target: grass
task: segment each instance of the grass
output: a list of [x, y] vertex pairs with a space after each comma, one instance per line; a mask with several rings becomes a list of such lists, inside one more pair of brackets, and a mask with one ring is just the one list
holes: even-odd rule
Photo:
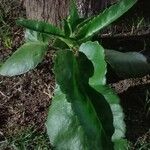
[[146, 92], [146, 102], [144, 108], [145, 106], [146, 115], [147, 119], [150, 115], [150, 93], [148, 89]]
[[10, 5], [6, 5], [8, 4], [6, 3], [10, 1], [4, 1], [2, 0], [0, 3], [0, 41], [1, 39], [3, 46], [4, 44], [4, 47], [10, 48], [11, 46], [12, 41], [11, 34], [11, 26], [12, 22], [7, 22], [8, 18], [7, 18], [9, 15], [11, 11], [11, 9]]
[[150, 148], [150, 141], [149, 143], [150, 139], [150, 129], [147, 133], [142, 136], [143, 137], [138, 138], [137, 142], [134, 144], [134, 150], [149, 150]]
[[4, 140], [0, 142], [0, 150], [51, 150], [51, 146], [47, 135], [46, 132], [41, 132], [35, 131], [37, 130], [33, 127], [30, 127], [23, 131], [18, 133], [17, 135], [8, 137], [6, 139], [5, 137], [3, 138]]
[[[0, 132], [0, 150], [49, 150], [52, 148], [51, 147], [48, 136], [47, 136], [46, 132], [42, 131], [39, 132], [35, 127], [27, 127], [23, 130], [19, 130], [17, 134], [13, 135], [7, 135], [7, 136]], [[20, 17], [24, 16], [24, 10], [23, 12], [22, 7], [18, 6], [20, 5], [18, 0], [0, 0], [0, 48], [1, 50], [1, 46], [5, 48], [12, 48], [12, 44], [14, 33], [12, 30], [15, 25], [15, 22], [18, 17]]]
[[24, 11], [20, 10], [20, 4], [18, 0], [0, 0], [0, 40], [3, 47], [7, 48], [11, 48], [12, 46], [13, 37], [12, 32], [12, 28], [15, 24], [15, 20], [20, 16], [24, 16]]
[[4, 19], [2, 15], [1, 16], [1, 11], [0, 13], [0, 39], [2, 42], [3, 46], [7, 48], [11, 48], [12, 42], [11, 28], [10, 24], [7, 24]]

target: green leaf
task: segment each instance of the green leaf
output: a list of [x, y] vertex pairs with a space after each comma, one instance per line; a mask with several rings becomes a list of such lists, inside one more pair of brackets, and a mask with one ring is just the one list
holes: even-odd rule
[[9, 76], [19, 75], [24, 73], [36, 67], [43, 59], [43, 57], [44, 57], [48, 47], [48, 45], [42, 42], [30, 42], [21, 46], [12, 56], [8, 58], [4, 64], [0, 67], [0, 75]]
[[113, 50], [106, 50], [106, 59], [107, 61], [110, 65], [116, 72], [119, 76], [127, 78], [134, 77], [140, 77], [150, 73], [150, 65], [147, 59], [143, 54], [136, 52], [125, 52], [127, 53], [120, 52]]
[[119, 97], [117, 95], [111, 88], [105, 85], [106, 86], [101, 85], [103, 86], [98, 85], [100, 86], [95, 86], [95, 89], [101, 93], [105, 98], [110, 105], [113, 115], [113, 123], [115, 130], [115, 131], [112, 137], [112, 141], [114, 142], [114, 149], [117, 150], [126, 150], [127, 146], [127, 141], [124, 139], [125, 137], [126, 128], [124, 120], [124, 114], [121, 106], [120, 103]]
[[128, 141], [124, 139], [119, 139], [121, 140], [116, 140], [115, 142], [114, 149], [117, 150], [129, 150], [130, 149], [129, 146]]
[[70, 24], [69, 24], [68, 20], [64, 19], [63, 21], [63, 25], [65, 36], [69, 37], [70, 36], [72, 31], [71, 30]]
[[70, 11], [68, 20], [72, 30], [73, 32], [74, 30], [77, 25], [78, 20], [80, 19], [79, 16], [77, 6], [75, 0], [69, 0], [71, 1], [70, 6]]
[[52, 103], [49, 109], [48, 116], [46, 124], [48, 135], [49, 135], [51, 144], [58, 150], [68, 150], [66, 149], [73, 150], [88, 150], [86, 143], [87, 139], [84, 135], [84, 132], [81, 126], [77, 117], [74, 113], [71, 106], [71, 102], [70, 104], [66, 99], [66, 98], [65, 94], [62, 93], [58, 85], [57, 85], [55, 90], [54, 95], [52, 102]]
[[27, 29], [26, 28], [25, 35], [25, 41], [28, 42], [36, 42], [40, 41], [43, 42], [48, 43], [51, 38], [48, 34], [39, 33], [39, 32]]
[[43, 21], [39, 21], [24, 19], [19, 19], [18, 21], [17, 19], [17, 24], [28, 29], [43, 33], [51, 35], [60, 37], [64, 36], [64, 34], [62, 30], [61, 30], [57, 27], [49, 23], [47, 23]]
[[64, 49], [69, 49], [68, 45], [64, 42], [61, 40], [57, 38], [56, 38], [52, 46], [61, 50]]
[[80, 20], [76, 28], [77, 28], [77, 30], [81, 28], [85, 25], [91, 20], [95, 17], [93, 16], [91, 16], [87, 18], [80, 18]]
[[97, 43], [99, 42], [89, 42], [91, 41], [84, 43], [80, 46], [79, 51], [83, 52], [93, 64], [94, 68], [94, 75], [90, 78], [89, 83], [91, 86], [94, 85], [102, 85], [106, 84], [106, 80], [105, 76], [106, 72], [106, 64], [105, 59], [104, 50], [102, 46]]
[[[80, 46], [80, 51], [82, 51], [88, 58], [92, 63], [94, 67], [94, 73], [92, 77], [90, 78], [89, 83], [94, 89], [102, 94], [110, 105], [113, 115], [113, 120], [114, 118], [113, 124], [115, 128], [115, 131], [113, 135], [112, 139], [115, 144], [115, 150], [119, 150], [125, 150], [125, 148], [123, 149], [127, 143], [123, 139], [125, 136], [125, 131], [124, 115], [121, 107], [119, 103], [119, 98], [113, 90], [105, 85], [106, 83], [106, 76], [105, 78], [106, 70], [106, 65], [104, 53], [104, 49], [97, 43], [99, 42], [90, 42], [90, 41], [85, 43]], [[83, 71], [86, 69], [82, 69]], [[104, 109], [103, 112], [105, 111]], [[123, 142], [120, 142], [121, 141]], [[121, 148], [122, 146], [122, 149]]]
[[[113, 145], [111, 141], [111, 137], [114, 131], [111, 110], [108, 103], [105, 100], [103, 96], [88, 85], [89, 77], [93, 75], [93, 70], [91, 62], [87, 59], [83, 53], [79, 53], [79, 54], [76, 58], [71, 51], [59, 51], [56, 58], [55, 63], [55, 69], [54, 69], [56, 77], [57, 83], [58, 83], [73, 111], [75, 116], [78, 120], [80, 125], [78, 128], [73, 126], [77, 123], [70, 124], [73, 129], [74, 133], [70, 136], [70, 141], [72, 141], [71, 139], [74, 138], [76, 139], [75, 143], [69, 143], [69, 147], [65, 148], [61, 147], [60, 149], [68, 149], [72, 150], [72, 144], [75, 145], [76, 149], [80, 149], [79, 145], [86, 146], [86, 147], [82, 149], [109, 150], [113, 150]], [[57, 140], [61, 134], [60, 129], [63, 132], [64, 127], [60, 126], [65, 124], [61, 123], [59, 127], [54, 127], [58, 125], [56, 124], [54, 125], [51, 119], [51, 126], [47, 126], [49, 131], [49, 128], [56, 128], [53, 130], [59, 130], [57, 133], [60, 133], [54, 137], [56, 138], [51, 137], [51, 132], [49, 132], [50, 139], [53, 139], [53, 141], [57, 141]], [[67, 139], [70, 133], [63, 135], [64, 144], [65, 146], [65, 136]], [[63, 112], [65, 118], [62, 120], [67, 123], [68, 122], [65, 116], [66, 112]], [[54, 118], [53, 113], [50, 108], [51, 115], [49, 115], [50, 118]], [[79, 132], [81, 133], [77, 134], [80, 138], [76, 138], [75, 134]], [[59, 142], [58, 145], [53, 145], [59, 150]], [[73, 131], [67, 126], [66, 130]], [[84, 71], [81, 69], [84, 69], [85, 74], [81, 73]], [[61, 95], [59, 98], [63, 98]], [[59, 108], [56, 105], [55, 108]], [[94, 109], [98, 107], [100, 109]]]
[[[62, 37], [57, 38], [66, 44], [66, 45], [72, 49], [72, 48], [77, 47], [78, 47], [78, 45], [77, 41], [73, 40], [75, 39], [67, 38], [62, 38], [64, 37], [60, 38]], [[60, 47], [59, 45], [58, 47]]]
[[107, 26], [117, 19], [131, 8], [137, 1], [138, 0], [121, 0], [116, 4], [115, 4], [108, 8], [104, 10], [104, 12], [98, 15], [81, 27], [82, 28], [77, 29], [75, 37], [78, 39], [88, 38], [88, 37], [92, 36], [100, 30]]
[[[88, 148], [86, 144], [86, 140], [87, 141], [85, 134], [84, 136], [84, 131], [78, 120], [76, 114], [75, 116], [71, 107], [71, 103], [69, 103], [67, 102], [65, 94], [62, 93], [58, 85], [57, 85], [55, 90], [54, 95], [52, 102], [52, 103], [49, 109], [48, 116], [46, 124], [48, 134], [50, 138], [51, 144], [57, 147], [58, 150], [67, 149], [69, 148], [69, 150], [77, 150], [81, 149], [87, 150]], [[126, 150], [127, 146], [127, 141], [123, 139], [118, 139], [121, 134], [118, 133], [122, 131], [124, 134], [124, 124], [120, 123], [120, 124], [115, 130], [115, 132], [113, 136], [114, 145], [114, 149], [117, 150]], [[118, 122], [122, 121], [120, 114], [120, 112], [114, 110], [114, 111], [116, 118], [114, 121], [114, 123], [119, 124]], [[116, 99], [115, 94], [111, 99], [112, 103], [116, 104], [115, 103]], [[112, 93], [112, 91], [109, 91], [109, 94], [107, 94], [108, 98]]]
[[[70, 99], [74, 98], [79, 99], [80, 91], [86, 94], [86, 95], [90, 100], [92, 104], [91, 104], [94, 108], [97, 115], [107, 136], [111, 137], [111, 138], [114, 143], [114, 150], [126, 150], [127, 146], [127, 141], [123, 139], [125, 135], [125, 125], [123, 120], [124, 116], [120, 105], [118, 96], [111, 89], [105, 85], [105, 81], [106, 65], [104, 55], [104, 49], [96, 42], [87, 42], [81, 45], [80, 50], [88, 57], [90, 61], [85, 57], [81, 52], [77, 58], [72, 57], [72, 52], [69, 52], [68, 56], [64, 57], [63, 54], [67, 52], [62, 52], [59, 55], [60, 65], [55, 66], [56, 71], [57, 69], [57, 74], [63, 83], [66, 88], [67, 92], [67, 96], [61, 92], [60, 88], [56, 88], [54, 96], [49, 112], [47, 123], [48, 134], [50, 138], [52, 144], [59, 150], [65, 149], [74, 150], [83, 149], [88, 150], [93, 149], [87, 143], [91, 142], [92, 136], [87, 136], [86, 131], [82, 122], [74, 109], [72, 102]], [[76, 86], [80, 86], [80, 84], [85, 87], [79, 90], [73, 86], [76, 82], [71, 83], [70, 77], [75, 73], [74, 79], [78, 81]], [[78, 102], [76, 106], [78, 113], [81, 106], [81, 111], [85, 110], [87, 105], [83, 103], [83, 107], [85, 107], [85, 109], [82, 108], [80, 103]], [[104, 141], [105, 145], [97, 149], [108, 150], [113, 149], [111, 144], [107, 149], [107, 145]], [[112, 126], [112, 116], [109, 108], [104, 98], [105, 97], [110, 106], [113, 114], [113, 124]], [[76, 67], [67, 67], [77, 62], [78, 66], [78, 70]], [[77, 80], [78, 72], [81, 77]], [[115, 131], [113, 134], [113, 125], [115, 126]], [[62, 65], [66, 60], [65, 67]], [[73, 92], [77, 95], [72, 96]], [[62, 74], [64, 74], [64, 78], [62, 78]], [[72, 71], [68, 68], [73, 68]], [[102, 95], [97, 92], [95, 91], [99, 91]], [[88, 87], [88, 80], [90, 85]], [[87, 116], [83, 119], [86, 120]], [[101, 72], [98, 70], [101, 69]], [[71, 96], [68, 95], [71, 93]], [[68, 62], [67, 58], [69, 58]], [[78, 108], [78, 104], [80, 107]], [[85, 111], [87, 114], [89, 113]]]

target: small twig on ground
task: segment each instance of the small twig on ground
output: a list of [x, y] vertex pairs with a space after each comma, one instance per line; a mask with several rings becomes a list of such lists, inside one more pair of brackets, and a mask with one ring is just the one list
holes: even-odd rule
[[107, 39], [112, 38], [137, 38], [150, 37], [150, 29], [144, 32], [143, 30], [142, 33], [138, 32], [140, 33], [131, 34], [131, 32], [125, 33], [121, 33], [113, 35], [109, 34], [103, 34], [99, 37], [102, 39], [106, 39], [109, 38]]
[[45, 84], [45, 85], [47, 88], [48, 89], [44, 89], [43, 92], [44, 94], [49, 95], [47, 96], [51, 99], [53, 97], [53, 93], [52, 90], [54, 90], [54, 87], [50, 85]]
[[1, 90], [0, 93], [3, 97], [7, 97], [9, 96], [5, 95]]
[[126, 91], [131, 87], [133, 87], [141, 85], [145, 85], [150, 83], [150, 76], [148, 75], [146, 76], [145, 76], [141, 78], [132, 78], [119, 81], [120, 82], [110, 84], [111, 87], [114, 88], [117, 93], [122, 93]]

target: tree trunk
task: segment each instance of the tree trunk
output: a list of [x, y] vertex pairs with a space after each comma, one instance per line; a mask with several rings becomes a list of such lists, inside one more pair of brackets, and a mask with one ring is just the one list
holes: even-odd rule
[[31, 19], [42, 20], [50, 22], [56, 25], [58, 25], [61, 19], [65, 17], [67, 15], [68, 5], [68, 0], [25, 0], [24, 5], [25, 5], [27, 18]]
[[[68, 12], [69, 4], [70, 0], [24, 0], [24, 5], [26, 9], [26, 12], [27, 18], [31, 19], [42, 20], [50, 22], [56, 25], [59, 25], [60, 21], [61, 20], [67, 16]], [[77, 1], [79, 12], [82, 17], [89, 16], [96, 13], [101, 9], [103, 9], [107, 4], [111, 4], [109, 3], [115, 0], [77, 0]]]

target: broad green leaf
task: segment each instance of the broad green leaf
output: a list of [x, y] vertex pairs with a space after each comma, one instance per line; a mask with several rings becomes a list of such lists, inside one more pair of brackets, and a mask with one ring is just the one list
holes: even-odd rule
[[39, 32], [27, 29], [25, 31], [25, 41], [28, 42], [36, 42], [40, 41], [46, 43], [48, 43], [51, 38], [48, 34], [39, 33]]
[[61, 30], [57, 27], [49, 23], [42, 21], [31, 20], [25, 19], [19, 19], [18, 21], [17, 19], [17, 24], [28, 29], [43, 33], [51, 35], [60, 37], [64, 36], [64, 34], [62, 30]]
[[125, 137], [126, 128], [124, 120], [124, 114], [121, 106], [120, 103], [119, 97], [117, 95], [111, 88], [105, 85], [106, 86], [103, 85], [99, 86], [95, 86], [95, 90], [99, 91], [105, 98], [110, 105], [113, 115], [113, 126], [114, 124], [115, 131], [112, 137], [112, 141], [114, 142], [114, 149], [117, 150], [126, 150], [127, 145], [127, 141], [124, 139]]
[[114, 149], [117, 150], [130, 150], [128, 142], [126, 139], [122, 139], [118, 140], [115, 140], [115, 142]]
[[74, 39], [70, 39], [66, 37], [65, 36], [63, 31], [62, 31], [58, 28], [48, 23], [42, 21], [38, 21], [23, 19], [21, 19], [17, 21], [18, 24], [22, 26], [27, 28], [28, 29], [36, 31], [41, 33], [50, 35], [54, 36], [58, 38], [62, 41], [66, 43], [68, 45], [70, 46], [68, 47], [75, 47], [73, 46], [77, 44], [76, 43]]
[[140, 77], [150, 73], [150, 65], [147, 59], [143, 54], [136, 52], [127, 52], [125, 53], [113, 50], [106, 50], [106, 60], [110, 65], [116, 72], [119, 76], [127, 78], [134, 77]]
[[[106, 80], [105, 76], [106, 72], [106, 65], [104, 53], [104, 49], [97, 43], [99, 42], [86, 42], [80, 46], [80, 51], [82, 51], [88, 58], [92, 63], [94, 67], [94, 73], [92, 77], [90, 78], [89, 83], [94, 89], [102, 94], [110, 105], [113, 115], [113, 120], [114, 118], [113, 124], [115, 128], [115, 131], [113, 135], [112, 139], [115, 144], [115, 150], [119, 150], [118, 148], [125, 147], [126, 143], [127, 142], [122, 139], [123, 138], [125, 137], [125, 130], [124, 115], [121, 107], [119, 103], [119, 98], [112, 89], [111, 89], [104, 84], [106, 84]], [[126, 149], [121, 148], [120, 150], [124, 150]], [[120, 142], [121, 141], [123, 142]]]
[[121, 0], [116, 4], [115, 4], [110, 7], [106, 9], [102, 13], [98, 15], [88, 22], [83, 26], [81, 28], [77, 29], [75, 37], [78, 39], [81, 39], [89, 37], [93, 35], [99, 31], [100, 30], [107, 26], [117, 19], [131, 8], [137, 1], [138, 0]]
[[[52, 103], [49, 109], [48, 116], [46, 124], [48, 134], [50, 138], [51, 144], [55, 146], [59, 150], [65, 149], [74, 150], [88, 150], [88, 148], [86, 142], [87, 140], [85, 134], [84, 136], [84, 131], [78, 120], [71, 107], [71, 103], [67, 102], [65, 94], [62, 93], [60, 89], [57, 84], [54, 94], [53, 98]], [[127, 150], [127, 141], [123, 139], [120, 139], [120, 136], [123, 137], [122, 132], [120, 135], [120, 131], [124, 132], [124, 124], [117, 122], [121, 122], [122, 120], [121, 116], [119, 111], [114, 111], [116, 118], [114, 121], [115, 124], [120, 124], [115, 131], [114, 136], [113, 134], [114, 148], [116, 150]], [[116, 103], [116, 99], [115, 94], [111, 99], [111, 103]], [[112, 95], [112, 93], [110, 90], [106, 92], [106, 89], [105, 91], [106, 96], [111, 97], [108, 95]]]
[[72, 32], [71, 29], [70, 25], [68, 21], [69, 20], [64, 19], [63, 21], [63, 25], [65, 36], [68, 37], [70, 36]]
[[65, 94], [63, 94], [57, 84], [54, 94], [54, 96], [52, 102], [52, 103], [49, 109], [48, 116], [46, 124], [48, 135], [49, 135], [51, 144], [58, 150], [88, 150], [87, 143], [86, 145], [86, 141], [88, 141], [87, 137], [84, 135], [84, 131], [82, 127], [79, 122], [78, 118], [77, 117], [74, 113], [71, 106], [71, 102], [70, 104], [66, 99], [66, 98]]
[[9, 57], [6, 61], [0, 68], [0, 75], [9, 76], [19, 75], [24, 73], [36, 67], [43, 59], [43, 57], [44, 57], [48, 47], [48, 45], [42, 42], [30, 42], [21, 46], [13, 55]]
[[[83, 53], [79, 53], [79, 57], [75, 57], [71, 51], [59, 51], [56, 58], [55, 63], [55, 67], [54, 71], [56, 76], [57, 83], [59, 84], [61, 89], [65, 95], [68, 102], [70, 104], [75, 116], [76, 116], [78, 120], [81, 127], [76, 128], [76, 132], [74, 132], [75, 134], [79, 132], [77, 131], [81, 129], [80, 137], [84, 136], [84, 137], [81, 141], [81, 139], [78, 140], [73, 144], [80, 145], [79, 143], [86, 146], [87, 147], [83, 149], [88, 149], [88, 150], [92, 149], [99, 150], [99, 149], [103, 150], [109, 150], [113, 149], [113, 145], [111, 141], [111, 137], [114, 131], [111, 110], [109, 105], [105, 100], [103, 96], [88, 85], [88, 80], [91, 75], [92, 77], [92, 70], [93, 70], [91, 62], [87, 59]], [[56, 129], [57, 131], [59, 127], [54, 127], [57, 125], [56, 124], [52, 126], [52, 120], [51, 123], [51, 127]], [[85, 69], [85, 74], [81, 74], [83, 70], [80, 72], [81, 69]], [[72, 149], [71, 147], [72, 143], [69, 144], [70, 147], [65, 149]], [[66, 135], [64, 135], [64, 143], [65, 141], [65, 137], [67, 137], [69, 133]], [[76, 137], [75, 136], [75, 135], [73, 134], [70, 138]], [[59, 144], [58, 142], [58, 145], [55, 145], [57, 150]], [[71, 128], [75, 128], [74, 127], [73, 127], [75, 123], [73, 124], [72, 124]], [[53, 141], [58, 141], [56, 137], [55, 140], [53, 138]], [[100, 108], [95, 110], [95, 107]], [[53, 113], [52, 111], [50, 116], [50, 118]], [[50, 138], [52, 138], [50, 133], [49, 131]], [[80, 147], [75, 148], [80, 150]], [[59, 97], [63, 99], [62, 95]], [[70, 128], [67, 129], [70, 130]], [[57, 137], [59, 136], [58, 134]]]
[[[93, 16], [91, 16], [87, 18], [81, 18], [79, 23], [78, 24], [76, 28], [77, 28], [77, 30], [81, 28], [85, 25], [91, 20], [95, 17]], [[75, 30], [75, 32], [76, 32], [76, 31]]]
[[70, 0], [71, 4], [70, 2], [70, 11], [68, 19], [69, 23], [71, 27], [72, 31], [74, 31], [74, 30], [77, 25], [78, 20], [80, 19], [79, 16], [77, 6], [75, 0]]
[[104, 85], [106, 82], [105, 73], [106, 75], [106, 64], [105, 59], [104, 50], [102, 46], [97, 43], [99, 42], [89, 42], [91, 41], [84, 43], [80, 46], [79, 51], [83, 52], [93, 64], [94, 68], [94, 75], [90, 78], [89, 83], [91, 86], [94, 85]]

